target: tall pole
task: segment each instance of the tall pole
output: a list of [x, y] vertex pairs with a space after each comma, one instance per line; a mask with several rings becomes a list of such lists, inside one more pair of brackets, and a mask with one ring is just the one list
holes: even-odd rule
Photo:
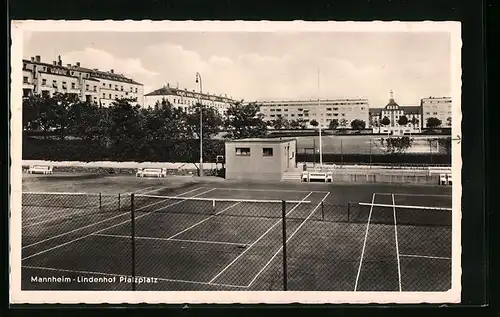
[[[322, 148], [322, 142], [321, 123], [321, 119], [319, 119], [320, 121], [318, 127], [319, 125], [319, 148], [320, 156], [319, 160], [321, 169], [323, 167]], [[318, 113], [321, 111], [320, 106], [320, 71], [318, 66]]]
[[201, 76], [197, 71], [196, 76], [196, 82], [199, 83], [200, 89], [199, 101], [200, 115], [200, 166], [200, 177], [204, 175], [203, 168], [203, 117], [202, 113], [203, 107], [201, 102], [202, 92], [202, 80]]

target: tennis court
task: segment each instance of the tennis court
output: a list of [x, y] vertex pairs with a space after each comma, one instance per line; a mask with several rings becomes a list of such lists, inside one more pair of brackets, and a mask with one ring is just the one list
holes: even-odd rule
[[284, 290], [323, 291], [444, 291], [451, 287], [451, 196], [372, 193], [372, 200], [344, 205], [334, 205], [329, 191], [241, 188], [220, 188], [216, 186], [195, 186], [174, 193], [157, 191], [152, 195], [140, 191], [121, 195], [34, 193], [23, 193], [22, 252], [22, 289], [114, 290]]

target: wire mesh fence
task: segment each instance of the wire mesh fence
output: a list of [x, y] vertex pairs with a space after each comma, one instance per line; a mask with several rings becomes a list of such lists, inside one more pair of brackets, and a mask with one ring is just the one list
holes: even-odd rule
[[[48, 287], [71, 289], [162, 290], [271, 290], [330, 291], [377, 290], [396, 291], [447, 290], [451, 285], [451, 208], [384, 204], [354, 203], [335, 205], [324, 201], [288, 200], [250, 200], [128, 194], [112, 195], [72, 193], [23, 193], [22, 264], [26, 276], [23, 280], [23, 287], [29, 289]], [[29, 276], [46, 274], [52, 276], [56, 273], [70, 278], [66, 283], [34, 284]]]

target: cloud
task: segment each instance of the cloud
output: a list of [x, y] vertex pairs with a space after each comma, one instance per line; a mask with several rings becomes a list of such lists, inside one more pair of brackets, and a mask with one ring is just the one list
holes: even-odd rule
[[61, 56], [64, 64], [80, 62], [84, 67], [93, 68], [97, 68], [101, 70], [108, 70], [112, 69], [116, 72], [132, 78], [146, 78], [149, 76], [155, 76], [159, 74], [153, 70], [149, 70], [144, 67], [140, 58], [118, 58], [108, 52], [102, 50], [91, 48], [85, 48], [84, 50], [68, 52]]

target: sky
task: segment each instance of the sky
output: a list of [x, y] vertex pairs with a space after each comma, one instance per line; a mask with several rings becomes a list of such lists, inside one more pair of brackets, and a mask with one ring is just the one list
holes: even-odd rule
[[50, 63], [60, 55], [64, 64], [80, 62], [83, 67], [113, 70], [144, 84], [145, 94], [165, 85], [199, 91], [199, 85], [195, 81], [196, 71], [202, 75], [203, 92], [231, 97], [238, 100], [252, 101], [259, 100], [274, 100], [356, 98], [367, 98], [371, 107], [382, 107], [387, 104], [391, 89], [398, 104], [403, 105], [418, 105], [421, 98], [432, 96], [451, 96], [451, 38], [449, 33], [389, 32], [371, 33], [355, 32], [289, 33], [263, 32], [136, 32], [25, 32], [23, 47], [23, 58], [28, 59], [32, 56], [41, 55], [42, 61]]

